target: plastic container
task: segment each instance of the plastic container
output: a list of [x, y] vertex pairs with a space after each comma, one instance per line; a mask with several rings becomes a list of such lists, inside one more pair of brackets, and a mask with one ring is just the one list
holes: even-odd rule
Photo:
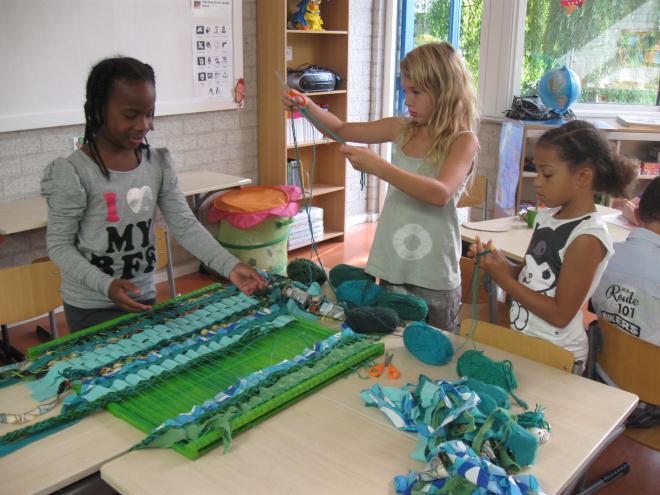
[[253, 267], [262, 269], [279, 274], [285, 274], [288, 261], [287, 243], [291, 225], [293, 221], [291, 217], [269, 217], [257, 225], [246, 229], [240, 229], [231, 225], [226, 219], [220, 222], [217, 238], [221, 245], [239, 259]]

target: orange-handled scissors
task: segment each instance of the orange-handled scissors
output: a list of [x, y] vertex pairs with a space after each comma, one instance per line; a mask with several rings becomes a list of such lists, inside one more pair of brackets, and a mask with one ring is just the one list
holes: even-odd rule
[[393, 358], [393, 354], [389, 353], [388, 355], [386, 352], [384, 363], [376, 365], [370, 368], [368, 372], [370, 376], [375, 377], [380, 377], [387, 368], [387, 377], [390, 379], [398, 379], [401, 375], [400, 371], [391, 363]]

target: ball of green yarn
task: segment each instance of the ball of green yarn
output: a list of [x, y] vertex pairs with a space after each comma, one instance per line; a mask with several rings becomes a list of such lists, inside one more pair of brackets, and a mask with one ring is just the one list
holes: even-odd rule
[[462, 377], [473, 378], [485, 383], [498, 386], [509, 392], [514, 391], [517, 387], [517, 382], [511, 368], [510, 363], [494, 361], [485, 355], [482, 351], [468, 350], [459, 358], [457, 365], [457, 374]]
[[326, 274], [320, 266], [308, 259], [296, 259], [287, 264], [287, 276], [293, 280], [308, 285], [314, 282], [316, 282], [321, 285], [327, 280]]
[[402, 294], [385, 291], [378, 296], [376, 302], [376, 306], [388, 308], [395, 310], [400, 317], [405, 320], [420, 321], [424, 321], [428, 313], [428, 305], [425, 300], [417, 296], [410, 294]]
[[515, 395], [514, 391], [518, 386], [513, 370], [513, 364], [509, 361], [497, 362], [486, 356], [482, 351], [469, 350], [464, 352], [457, 362], [457, 374], [462, 377], [473, 378], [485, 383], [498, 386], [509, 392], [516, 403], [524, 409], [528, 408], [527, 403]]
[[356, 306], [373, 306], [379, 294], [386, 289], [374, 283], [370, 280], [349, 280], [340, 284], [336, 291], [337, 300], [341, 302], [346, 302]]
[[353, 266], [346, 264], [338, 264], [329, 271], [329, 278], [330, 282], [333, 287], [339, 287], [344, 282], [350, 280], [369, 280], [374, 282], [375, 278], [365, 272], [364, 268]]
[[441, 331], [423, 322], [418, 321], [408, 325], [404, 331], [403, 335], [404, 345], [412, 355], [424, 363], [434, 365], [443, 365], [449, 362], [455, 353], [451, 342], [447, 336]]
[[388, 308], [376, 307], [356, 307], [348, 310], [345, 321], [348, 326], [356, 332], [361, 333], [391, 333], [400, 325], [401, 321], [396, 311]]

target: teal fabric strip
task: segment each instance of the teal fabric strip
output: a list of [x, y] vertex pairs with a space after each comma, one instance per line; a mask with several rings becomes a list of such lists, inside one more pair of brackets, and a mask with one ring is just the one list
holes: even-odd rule
[[57, 425], [49, 429], [15, 442], [9, 444], [5, 443], [0, 443], [0, 457], [7, 455], [28, 445], [41, 439], [63, 430], [77, 423], [80, 420], [76, 420], [69, 423]]

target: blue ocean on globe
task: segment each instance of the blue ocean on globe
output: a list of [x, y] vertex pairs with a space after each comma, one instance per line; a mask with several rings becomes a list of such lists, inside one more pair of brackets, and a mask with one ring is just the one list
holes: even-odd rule
[[541, 99], [544, 104], [559, 114], [564, 114], [579, 97], [581, 92], [581, 83], [577, 74], [565, 65], [563, 67], [551, 70], [545, 73], [539, 81], [537, 87], [538, 92]]

